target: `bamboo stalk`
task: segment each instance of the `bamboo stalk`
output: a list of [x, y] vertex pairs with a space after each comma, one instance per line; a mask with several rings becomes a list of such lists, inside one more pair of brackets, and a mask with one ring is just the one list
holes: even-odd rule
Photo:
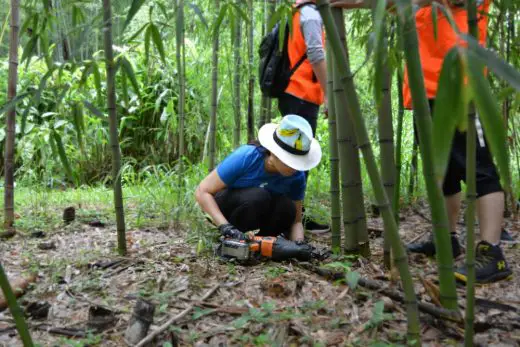
[[16, 327], [18, 331], [21, 340], [22, 340], [24, 347], [30, 347], [34, 346], [29, 330], [28, 326], [24, 318], [23, 313], [17, 302], [15, 295], [10, 285], [7, 277], [4, 271], [2, 264], [0, 264], [0, 287], [7, 301], [9, 309], [15, 321]]
[[418, 131], [423, 170], [427, 193], [431, 208], [432, 220], [440, 285], [441, 301], [445, 308], [457, 309], [457, 296], [454, 273], [453, 256], [447, 213], [441, 188], [435, 180], [433, 160], [432, 120], [425, 90], [424, 81], [418, 47], [418, 40], [411, 0], [404, 0], [397, 5], [400, 28], [403, 39], [403, 46], [413, 103], [414, 116]]
[[[393, 199], [394, 194], [395, 180], [395, 171], [393, 133], [391, 89], [391, 76], [388, 64], [388, 43], [385, 23], [382, 24], [383, 35], [382, 50], [386, 56], [382, 58], [382, 63], [381, 72], [382, 76], [381, 91], [375, 91], [382, 94], [380, 105], [378, 105], [378, 127], [380, 151], [381, 173], [386, 192], [389, 199]], [[387, 269], [391, 269], [391, 249], [389, 240], [386, 233], [384, 233], [384, 264]], [[376, 2], [373, 2], [372, 9], [373, 20], [375, 20], [375, 6]], [[395, 209], [393, 213], [398, 213]]]
[[353, 79], [353, 75], [347, 63], [347, 57], [342, 48], [340, 38], [334, 24], [332, 17], [330, 8], [327, 0], [317, 0], [317, 6], [323, 20], [328, 39], [328, 45], [330, 45], [335, 57], [335, 64], [342, 73], [342, 83], [347, 93], [348, 103], [356, 136], [358, 140], [359, 147], [363, 153], [363, 157], [384, 222], [385, 230], [388, 234], [390, 238], [396, 266], [399, 270], [405, 295], [405, 303], [407, 311], [408, 327], [408, 340], [411, 345], [420, 345], [420, 329], [417, 302], [412, 279], [408, 266], [407, 257], [405, 250], [399, 236], [398, 229], [377, 166], [374, 154], [369, 139], [367, 129], [362, 117], [357, 92], [354, 85]]
[[[4, 236], [13, 236], [15, 233], [14, 220], [15, 222], [14, 211], [14, 164], [15, 142], [16, 107], [14, 106], [7, 112], [6, 123], [5, 151], [4, 166], [5, 173], [4, 190]], [[9, 101], [16, 97], [16, 93], [18, 76], [18, 54], [19, 32], [19, 14], [20, 0], [11, 0], [10, 15], [10, 24], [9, 53], [8, 82], [7, 99]]]
[[329, 47], [327, 47], [327, 72], [328, 80], [327, 95], [329, 111], [328, 112], [329, 136], [330, 168], [331, 175], [330, 176], [331, 213], [331, 232], [332, 236], [331, 240], [332, 246], [332, 251], [338, 255], [341, 251], [341, 213], [339, 177], [339, 160], [338, 153], [337, 130], [337, 126], [335, 106], [336, 102], [333, 89], [333, 57]]
[[248, 141], [252, 141], [255, 137], [254, 114], [254, 86], [255, 82], [254, 59], [254, 53], [253, 55], [254, 47], [254, 0], [248, 0], [248, 16], [250, 21], [248, 29], [248, 56], [249, 72], [248, 95], [248, 100], [247, 123], [247, 137]]
[[[349, 110], [348, 102], [345, 89], [341, 82], [341, 75], [339, 70], [337, 64], [333, 64], [333, 89], [335, 101], [335, 106], [337, 126], [337, 138], [339, 151], [341, 179], [343, 223], [345, 236], [344, 241], [344, 251], [347, 253], [359, 253], [368, 257], [370, 253], [364, 208], [360, 164], [356, 136], [354, 132], [352, 121], [352, 116]], [[332, 15], [340, 38], [342, 50], [347, 58], [346, 64], [349, 66], [349, 61], [346, 36], [343, 23], [343, 15], [342, 11], [333, 11]]]
[[[208, 168], [210, 172], [214, 169], [215, 165], [216, 157], [216, 130], [217, 112], [218, 104], [217, 106], [218, 92], [218, 76], [219, 44], [219, 37], [218, 32], [213, 40], [212, 70], [212, 79], [211, 102], [210, 124], [210, 128], [209, 132], [210, 136], [209, 143], [209, 163]], [[219, 9], [219, 0], [215, 1], [216, 12], [218, 13]]]
[[[466, 269], [467, 273], [466, 294], [466, 305], [465, 322], [464, 343], [466, 347], [472, 347], [474, 334], [474, 320], [475, 316], [474, 312], [475, 298], [475, 230], [474, 222], [475, 218], [476, 194], [476, 126], [475, 122], [476, 118], [475, 109], [471, 103], [468, 118], [468, 122], [466, 136], [466, 198], [467, 202], [466, 213]], [[467, 7], [468, 27], [470, 35], [478, 39], [477, 15], [477, 8], [475, 0], [467, 0]]]
[[[241, 129], [241, 53], [242, 32], [241, 27], [241, 20], [237, 18], [235, 22], [235, 30], [233, 34], [234, 40], [233, 44], [234, 64], [233, 94], [234, 112], [234, 120], [233, 145], [235, 149], [240, 145]], [[240, 6], [240, 1], [237, 0], [235, 5]]]
[[[185, 41], [184, 37], [185, 35], [184, 12], [184, 0], [178, 0], [176, 28], [176, 50], [177, 70], [179, 78], [179, 89], [178, 112], [179, 121], [178, 125], [179, 141], [179, 156], [181, 159], [185, 152], [184, 136], [185, 110]], [[179, 175], [182, 176], [182, 171]]]
[[109, 118], [110, 136], [110, 146], [112, 150], [112, 173], [116, 219], [118, 242], [118, 251], [120, 255], [125, 255], [127, 250], [125, 232], [126, 232], [123, 202], [123, 196], [120, 173], [121, 161], [121, 154], [118, 135], [118, 123], [116, 109], [115, 74], [112, 41], [112, 25], [111, 0], [103, 0], [104, 38], [104, 44], [106, 63], [107, 93], [107, 102]]
[[404, 108], [402, 88], [402, 71], [399, 71], [397, 75], [398, 104], [398, 115], [396, 147], [395, 157], [396, 175], [396, 183], [394, 191], [393, 200], [393, 208], [395, 216], [396, 223], [399, 224], [400, 196], [401, 177], [402, 163], [402, 138], [403, 128]]

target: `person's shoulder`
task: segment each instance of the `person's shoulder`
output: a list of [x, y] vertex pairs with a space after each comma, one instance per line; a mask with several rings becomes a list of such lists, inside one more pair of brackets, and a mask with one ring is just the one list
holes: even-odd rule
[[302, 21], [307, 20], [320, 20], [321, 22], [321, 17], [319, 12], [316, 6], [316, 4], [312, 3], [309, 4], [304, 6], [300, 8], [300, 13], [301, 19]]
[[255, 158], [261, 156], [262, 154], [257, 146], [253, 145], [246, 144], [238, 147], [234, 152], [237, 155], [250, 158]]

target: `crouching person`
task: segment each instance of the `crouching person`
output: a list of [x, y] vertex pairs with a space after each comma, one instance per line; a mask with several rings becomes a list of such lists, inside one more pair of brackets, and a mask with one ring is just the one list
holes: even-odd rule
[[306, 182], [304, 172], [313, 168], [319, 164], [322, 155], [320, 145], [313, 137], [313, 132], [309, 123], [302, 117], [295, 115], [286, 115], [279, 124], [265, 124], [259, 131], [258, 140], [253, 143], [241, 146], [224, 159], [197, 187], [195, 197], [202, 210], [207, 213], [218, 227], [223, 237], [244, 238], [244, 232], [260, 229], [258, 236], [284, 236], [295, 241], [304, 240], [304, 229], [302, 223], [302, 204], [305, 194]]

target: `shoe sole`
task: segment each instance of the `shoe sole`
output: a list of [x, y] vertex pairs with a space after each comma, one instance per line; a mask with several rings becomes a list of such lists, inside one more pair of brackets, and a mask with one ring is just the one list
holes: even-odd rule
[[[492, 276], [484, 281], [478, 281], [480, 282], [475, 281], [475, 284], [478, 286], [491, 284], [496, 283], [502, 281], [511, 280], [513, 279], [513, 275], [512, 273], [505, 276], [504, 277], [498, 276]], [[458, 273], [454, 273], [456, 279], [463, 283], [465, 286], [467, 283], [467, 278], [465, 275]]]

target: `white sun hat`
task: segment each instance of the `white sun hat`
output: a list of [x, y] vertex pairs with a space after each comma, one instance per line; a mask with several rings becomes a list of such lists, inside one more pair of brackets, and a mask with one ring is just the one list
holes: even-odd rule
[[300, 116], [291, 114], [284, 117], [280, 124], [269, 123], [264, 125], [260, 128], [258, 136], [260, 144], [276, 156], [286, 165], [298, 171], [306, 171], [315, 167], [319, 164], [322, 155], [321, 148], [317, 140], [313, 138], [312, 128], [308, 122]]

